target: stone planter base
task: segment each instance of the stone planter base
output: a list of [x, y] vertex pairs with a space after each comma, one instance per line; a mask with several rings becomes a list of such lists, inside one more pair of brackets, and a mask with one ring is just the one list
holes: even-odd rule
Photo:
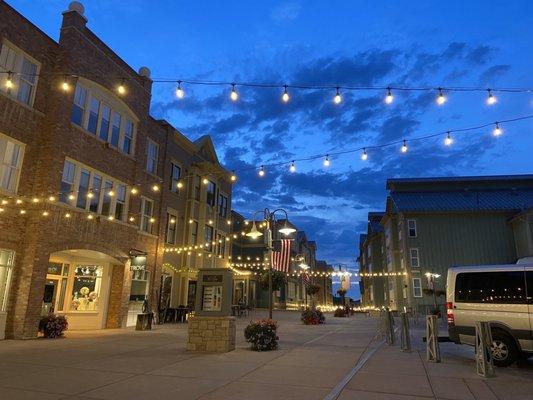
[[236, 326], [235, 317], [215, 317], [195, 316], [188, 319], [188, 334], [187, 351], [208, 352], [228, 352], [235, 350], [236, 330]]

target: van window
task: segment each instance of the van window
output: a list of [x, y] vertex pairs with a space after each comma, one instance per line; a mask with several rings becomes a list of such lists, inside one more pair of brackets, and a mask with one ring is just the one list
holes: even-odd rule
[[533, 271], [527, 271], [526, 273], [527, 279], [526, 277], [527, 283], [526, 282], [527, 291], [527, 298], [530, 304], [533, 304]]
[[525, 279], [525, 274], [521, 271], [501, 271], [499, 272], [461, 273], [457, 274], [455, 289], [455, 302], [510, 304], [526, 304]]

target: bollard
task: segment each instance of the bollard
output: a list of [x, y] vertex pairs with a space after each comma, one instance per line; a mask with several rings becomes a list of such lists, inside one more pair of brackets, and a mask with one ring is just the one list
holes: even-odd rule
[[491, 350], [492, 338], [490, 326], [490, 322], [475, 321], [475, 326], [476, 331], [475, 347], [476, 371], [479, 376], [487, 378], [495, 375]]
[[402, 314], [401, 312], [401, 351], [406, 352], [411, 352], [411, 347], [410, 332], [409, 321], [407, 313], [403, 312]]
[[438, 317], [435, 315], [426, 315], [426, 346], [427, 360], [433, 362], [440, 363], [441, 361], [440, 349], [438, 339]]
[[394, 326], [394, 322], [392, 312], [388, 309], [385, 313], [385, 329], [386, 341], [388, 345], [394, 345], [395, 341]]

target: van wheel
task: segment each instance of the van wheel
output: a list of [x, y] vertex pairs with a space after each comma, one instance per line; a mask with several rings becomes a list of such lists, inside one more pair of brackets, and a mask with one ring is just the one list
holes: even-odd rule
[[492, 340], [491, 351], [493, 360], [495, 365], [500, 367], [504, 367], [508, 366], [512, 364], [517, 360], [518, 356], [518, 351], [515, 342], [513, 338], [505, 334], [498, 332], [494, 332], [492, 336], [493, 342]]

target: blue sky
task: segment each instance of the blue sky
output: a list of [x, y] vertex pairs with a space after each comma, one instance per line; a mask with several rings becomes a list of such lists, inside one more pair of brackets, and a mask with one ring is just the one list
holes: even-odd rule
[[[88, 26], [135, 69], [147, 65], [155, 78], [168, 78], [313, 84], [443, 86], [533, 87], [532, 1], [405, 1], [401, 2], [379, 1], [214, 1], [130, 0], [126, 1], [86, 0], [85, 4]], [[533, 114], [533, 94], [498, 94], [498, 104], [487, 107], [484, 93], [451, 93], [444, 107], [436, 107], [433, 93], [397, 93], [392, 106], [383, 105], [384, 92], [345, 92], [341, 106], [332, 105], [333, 92], [291, 90], [291, 101], [286, 105], [280, 104], [281, 89], [239, 89], [241, 100], [235, 104], [228, 102], [229, 87], [186, 87], [186, 99], [177, 102], [172, 84], [154, 84], [152, 115], [167, 119], [191, 139], [207, 133], [213, 136], [221, 161], [230, 169], [247, 168], [312, 155], [359, 147], [525, 115]], [[297, 164], [297, 173], [289, 175], [288, 166], [268, 169], [266, 177], [259, 179], [254, 170], [241, 174], [234, 190], [234, 208], [245, 215], [259, 208], [286, 207], [292, 220], [318, 243], [318, 257], [354, 268], [359, 234], [366, 229], [366, 212], [383, 209], [385, 202], [385, 180], [390, 177], [532, 173], [533, 127], [531, 120], [505, 126], [505, 134], [495, 139], [487, 129], [455, 136], [453, 148], [443, 148], [442, 138], [410, 145], [409, 153], [401, 155], [396, 147], [373, 151], [365, 163], [355, 154], [331, 159], [331, 167], [324, 171], [320, 160]], [[67, 8], [68, 0], [11, 0], [7, 1], [53, 38], [58, 39], [62, 11]], [[353, 285], [352, 296], [359, 291]]]

